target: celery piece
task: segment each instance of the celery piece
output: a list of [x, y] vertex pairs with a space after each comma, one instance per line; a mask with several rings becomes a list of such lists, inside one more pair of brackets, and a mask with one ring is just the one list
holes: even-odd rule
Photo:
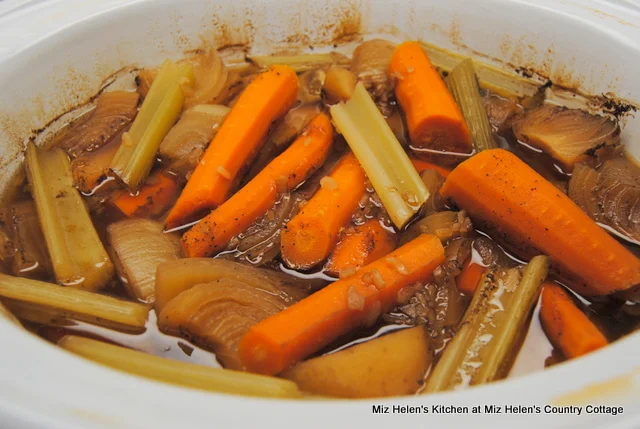
[[10, 221], [13, 228], [14, 235], [13, 242], [16, 252], [13, 258], [12, 265], [12, 271], [14, 275], [31, 278], [40, 278], [51, 276], [53, 272], [51, 264], [51, 260], [49, 256], [43, 234], [41, 229], [35, 204], [30, 201], [15, 204], [8, 208], [11, 217]]
[[[26, 321], [39, 325], [44, 325], [58, 327], [72, 326], [76, 324], [71, 318], [70, 315], [58, 310], [52, 310], [41, 306], [5, 299], [4, 302], [5, 307], [19, 320]], [[107, 323], [103, 326], [115, 329], [119, 329], [122, 325]], [[140, 327], [138, 330], [143, 331]], [[79, 318], [74, 319], [79, 320]]]
[[475, 149], [478, 152], [498, 147], [494, 139], [491, 126], [482, 99], [472, 59], [468, 58], [457, 65], [449, 74], [445, 80], [448, 87], [457, 103], [460, 107], [470, 132]]
[[30, 141], [26, 153], [26, 164], [27, 174], [43, 234], [45, 239], [57, 282], [62, 285], [95, 291], [106, 285], [113, 277], [114, 267], [97, 233], [79, 192], [74, 188], [69, 158], [60, 148], [47, 151], [38, 149]]
[[434, 392], [480, 384], [493, 381], [506, 376], [516, 354], [521, 337], [540, 292], [541, 286], [547, 275], [548, 269], [548, 257], [536, 255], [522, 271], [518, 268], [493, 270], [484, 276], [454, 337], [448, 345], [427, 381], [424, 392]]
[[266, 376], [231, 370], [207, 367], [194, 364], [167, 359], [92, 339], [69, 335], [62, 338], [57, 344], [63, 348], [73, 353], [112, 368], [133, 374], [160, 381], [193, 388], [217, 392], [242, 395], [264, 397], [298, 398], [302, 396], [295, 382], [274, 377]]
[[6, 266], [10, 266], [13, 274], [18, 276], [32, 278], [45, 278], [51, 276], [53, 272], [50, 259], [40, 225], [35, 204], [31, 201], [25, 201], [0, 209], [1, 240], [0, 247], [0, 258]]
[[[499, 69], [492, 65], [476, 62], [476, 72], [481, 86], [499, 94], [506, 96], [534, 96], [538, 91], [539, 85], [543, 84], [543, 81], [537, 82], [531, 79], [526, 79], [518, 75]], [[446, 72], [449, 72], [466, 57], [461, 54], [449, 51], [438, 46], [432, 45], [424, 42], [420, 42], [421, 46], [427, 54], [432, 64], [439, 69]]]
[[421, 207], [429, 196], [428, 190], [384, 118], [362, 83], [358, 83], [349, 101], [332, 106], [330, 110], [333, 121], [337, 129], [344, 137], [366, 173], [394, 224], [399, 228], [403, 227]]
[[263, 55], [249, 56], [248, 58], [261, 69], [266, 69], [273, 65], [288, 65], [298, 73], [310, 70], [320, 66], [333, 64], [344, 65], [350, 64], [350, 59], [344, 55], [334, 52], [327, 53], [304, 54], [290, 55]]
[[133, 192], [137, 191], [148, 175], [153, 165], [160, 144], [177, 119], [181, 111], [184, 100], [184, 94], [181, 84], [193, 83], [193, 71], [188, 64], [177, 65], [168, 59], [162, 66], [153, 82], [136, 118], [129, 131], [123, 134], [122, 142], [111, 163], [111, 171]]
[[6, 298], [5, 304], [11, 309], [17, 309], [18, 317], [22, 313], [29, 314], [27, 310], [31, 308], [35, 314], [40, 313], [58, 317], [86, 321], [94, 324], [131, 330], [139, 330], [144, 328], [148, 315], [149, 308], [144, 305], [98, 294], [92, 292], [63, 287], [53, 284], [4, 274], [0, 274], [0, 297]]

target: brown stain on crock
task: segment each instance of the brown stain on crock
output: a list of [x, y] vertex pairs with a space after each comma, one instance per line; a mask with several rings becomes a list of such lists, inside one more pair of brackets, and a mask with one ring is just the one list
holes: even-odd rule
[[337, 44], [350, 42], [362, 39], [360, 32], [362, 21], [358, 3], [354, 1], [348, 1], [344, 2], [345, 7], [339, 14], [337, 24], [333, 28], [330, 44]]
[[[507, 70], [511, 70], [517, 74], [541, 85], [551, 83], [554, 90], [572, 92], [586, 99], [588, 106], [595, 111], [601, 111], [611, 114], [619, 119], [638, 110], [638, 104], [618, 97], [612, 92], [605, 94], [595, 95], [584, 90], [586, 75], [575, 72], [576, 57], [568, 57], [563, 64], [558, 65], [554, 64], [554, 56], [555, 46], [552, 44], [542, 51], [542, 62], [538, 60], [540, 50], [528, 36], [523, 36], [516, 39], [507, 34], [500, 36], [499, 48], [502, 58], [497, 58], [476, 50], [463, 42], [460, 33], [460, 27], [454, 20], [447, 31], [439, 24], [431, 24], [430, 29], [446, 36], [455, 47], [471, 56], [485, 60], [489, 63], [497, 64]], [[615, 84], [609, 84], [609, 89], [615, 88]], [[620, 81], [617, 76], [614, 81]], [[608, 66], [604, 65], [604, 70]]]
[[[592, 96], [582, 91], [586, 76], [574, 72], [570, 64], [576, 60], [572, 57], [563, 65], [554, 67], [554, 49], [553, 44], [544, 50], [540, 61], [540, 49], [535, 47], [536, 40], [525, 36], [515, 39], [507, 34], [499, 36], [499, 48], [502, 58], [495, 58], [471, 48], [463, 41], [460, 22], [454, 18], [447, 29], [436, 23], [430, 25], [431, 31], [443, 34], [461, 51], [475, 57], [501, 66], [540, 84], [551, 80], [556, 88], [572, 91], [587, 98], [592, 107], [600, 108], [619, 117], [637, 110], [636, 104], [618, 99], [611, 94]], [[23, 149], [28, 141], [62, 115], [48, 120], [47, 115], [50, 111], [65, 112], [91, 101], [102, 92], [106, 82], [122, 71], [121, 69], [107, 77], [96, 94], [86, 97], [92, 91], [91, 78], [77, 72], [72, 66], [64, 73], [56, 74], [55, 85], [67, 91], [53, 107], [49, 104], [47, 109], [42, 99], [34, 98], [28, 108], [23, 108], [19, 115], [0, 115], [0, 129], [14, 141], [23, 143]], [[311, 46], [333, 45], [362, 40], [362, 26], [361, 5], [358, 0], [347, 0], [340, 3], [338, 7], [327, 7], [327, 15], [317, 30], [315, 39], [311, 38], [304, 27], [305, 23], [300, 19], [295, 21], [290, 35], [282, 41], [282, 49], [291, 53], [304, 50]], [[225, 20], [221, 20], [222, 5], [212, 5], [212, 14], [209, 22], [203, 23], [200, 46], [231, 47], [250, 52], [256, 34], [255, 23], [249, 18], [252, 5], [250, 1], [243, 11], [225, 15]], [[183, 16], [176, 12], [169, 17], [175, 24], [176, 30], [172, 32], [175, 45], [184, 51], [193, 50], [193, 41], [180, 30]], [[16, 161], [21, 152], [0, 155], [0, 168]], [[401, 30], [388, 25], [383, 33], [396, 36], [403, 34]], [[167, 50], [163, 42], [158, 38], [148, 37], [161, 50]], [[97, 74], [107, 74], [107, 67], [97, 64], [95, 68]], [[33, 130], [34, 117], [45, 126]], [[152, 29], [161, 25], [157, 20], [150, 25]], [[304, 13], [304, 4], [297, 13], [298, 18]], [[594, 13], [602, 15], [600, 11], [594, 9]]]

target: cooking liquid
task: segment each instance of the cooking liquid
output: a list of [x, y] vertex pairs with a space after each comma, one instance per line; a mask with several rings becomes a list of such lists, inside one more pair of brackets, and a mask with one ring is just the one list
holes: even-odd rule
[[[87, 336], [149, 353], [157, 356], [214, 367], [220, 367], [213, 353], [202, 349], [184, 339], [164, 334], [158, 330], [155, 311], [151, 310], [143, 333], [139, 334], [124, 333], [82, 322], [70, 321], [64, 326], [54, 326], [42, 325], [26, 322], [26, 328], [45, 339], [54, 343], [67, 334]], [[532, 316], [527, 332], [523, 334], [524, 341], [511, 369], [510, 376], [524, 375], [544, 369], [548, 362], [562, 361], [561, 354], [557, 352], [546, 338], [538, 317], [539, 301]], [[614, 340], [640, 326], [640, 306], [626, 305], [618, 300], [605, 298], [593, 304], [581, 298], [582, 305], [591, 306], [589, 314], [608, 336], [610, 340]], [[513, 152], [548, 180], [564, 191], [570, 176], [566, 173], [548, 156], [531, 147], [517, 141], [509, 131], [497, 137], [500, 146]], [[376, 338], [410, 326], [389, 324], [379, 321], [375, 326], [357, 331], [343, 337], [318, 352], [315, 356], [333, 353], [359, 343]], [[94, 223], [100, 237], [107, 247], [106, 229], [109, 224], [125, 218], [119, 211], [108, 204], [102, 204], [97, 213], [92, 213]], [[304, 273], [286, 268], [277, 260], [267, 266], [304, 278], [318, 278], [329, 281], [336, 280], [321, 271], [310, 273]], [[102, 293], [126, 299], [130, 299], [120, 279], [115, 279], [112, 285]], [[21, 191], [18, 199], [31, 199], [28, 194]], [[640, 249], [625, 242], [637, 255]], [[507, 256], [517, 262], [523, 262], [506, 252]]]

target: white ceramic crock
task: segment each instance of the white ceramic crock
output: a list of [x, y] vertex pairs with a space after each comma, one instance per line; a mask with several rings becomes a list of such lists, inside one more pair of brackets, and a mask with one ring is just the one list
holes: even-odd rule
[[[2, 184], [20, 166], [25, 138], [62, 112], [87, 100], [100, 86], [104, 78], [126, 65], [152, 65], [200, 45], [204, 39], [218, 44], [249, 43], [254, 51], [263, 52], [289, 44], [319, 47], [357, 30], [366, 35], [382, 34], [391, 39], [420, 39], [474, 56], [508, 69], [509, 65], [530, 67], [566, 86], [574, 86], [589, 94], [609, 93], [639, 103], [640, 99], [640, 8], [626, 1], [553, 0], [410, 0], [399, 2], [376, 0], [309, 1], [301, 0], [166, 0], [129, 2], [124, 0], [63, 1], [9, 0], [0, 3], [0, 180]], [[573, 427], [640, 428], [640, 332], [586, 357], [534, 374], [463, 391], [426, 396], [369, 401], [276, 401], [212, 394], [149, 381], [102, 367], [67, 353], [31, 335], [0, 316], [0, 428], [195, 428], [300, 427], [311, 428], [346, 427], [479, 427], [558, 428]], [[625, 406], [624, 413], [614, 417], [609, 415], [499, 414], [372, 414], [372, 404], [395, 405], [502, 405], [613, 404]], [[625, 143], [636, 156], [640, 155], [640, 118], [626, 120]]]

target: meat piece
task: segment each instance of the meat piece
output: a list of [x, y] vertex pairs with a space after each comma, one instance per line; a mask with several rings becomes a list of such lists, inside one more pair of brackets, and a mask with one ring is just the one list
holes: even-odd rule
[[317, 103], [321, 101], [321, 95], [326, 75], [324, 68], [314, 68], [316, 69], [309, 70], [303, 73], [299, 77], [299, 93], [298, 98], [301, 103]]
[[406, 303], [397, 307], [389, 313], [383, 315], [383, 320], [389, 323], [409, 325], [425, 325], [432, 340], [436, 352], [441, 351], [446, 343], [453, 337], [457, 325], [465, 311], [466, 305], [464, 298], [459, 292], [456, 286], [455, 279], [460, 273], [464, 263], [471, 253], [471, 241], [463, 238], [451, 242], [445, 249], [445, 262], [434, 270], [434, 280], [424, 285], [416, 285], [414, 289], [415, 293], [410, 297]]
[[354, 51], [351, 66], [351, 70], [363, 84], [377, 104], [383, 115], [388, 116], [393, 113], [394, 87], [394, 80], [389, 74], [389, 66], [391, 58], [395, 49], [395, 45], [387, 40], [375, 39], [361, 43]]
[[496, 242], [486, 237], [482, 236], [474, 239], [472, 248], [480, 257], [482, 261], [482, 264], [488, 267], [509, 267], [514, 265], [515, 261], [508, 257]]
[[489, 121], [494, 131], [501, 132], [510, 127], [512, 120], [516, 114], [521, 112], [522, 109], [514, 100], [502, 97], [488, 91], [485, 91], [482, 98], [483, 104], [488, 116]]

